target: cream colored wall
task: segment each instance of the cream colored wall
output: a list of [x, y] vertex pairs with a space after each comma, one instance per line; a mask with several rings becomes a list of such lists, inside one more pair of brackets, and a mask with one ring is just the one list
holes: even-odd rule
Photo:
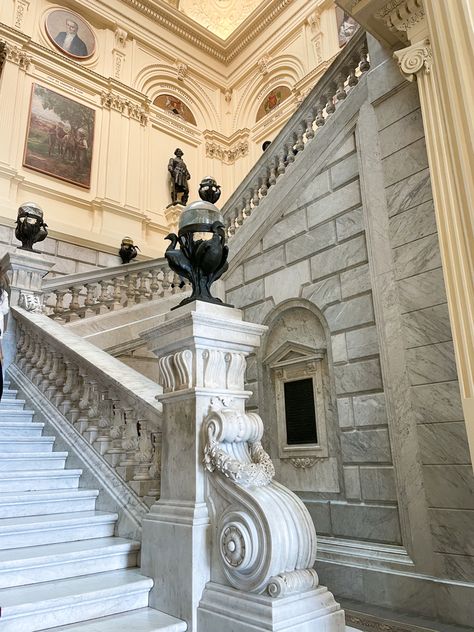
[[[333, 1], [323, 0], [311, 4], [304, 0], [295, 0], [235, 53], [239, 37], [245, 38], [245, 31], [237, 30], [229, 40], [229, 46], [196, 26], [199, 46], [134, 8], [129, 0], [65, 0], [63, 6], [46, 0], [6, 0], [0, 4], [0, 38], [9, 44], [0, 84], [0, 211], [1, 223], [12, 225], [19, 204], [31, 199], [42, 205], [52, 236], [86, 245], [96, 244], [114, 253], [125, 233], [133, 238], [147, 257], [161, 256], [168, 228], [164, 210], [170, 202], [167, 163], [177, 146], [181, 147], [191, 176], [190, 199], [196, 196], [200, 179], [210, 173], [221, 183], [223, 204], [260, 155], [263, 140], [272, 140], [339, 49]], [[96, 116], [90, 190], [22, 167], [33, 83], [38, 83], [94, 109]], [[53, 8], [72, 8], [91, 24], [97, 39], [97, 50], [91, 58], [77, 63], [56, 50], [44, 31], [44, 16]], [[194, 112], [197, 127], [182, 121], [152, 105], [153, 99], [166, 92], [177, 96]], [[256, 112], [270, 90], [280, 85], [289, 87], [292, 95], [257, 124]], [[195, 28], [186, 17], [188, 29]]]

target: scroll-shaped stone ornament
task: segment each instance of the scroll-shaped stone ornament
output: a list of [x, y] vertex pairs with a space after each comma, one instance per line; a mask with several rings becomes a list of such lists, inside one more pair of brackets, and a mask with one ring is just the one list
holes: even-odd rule
[[233, 407], [233, 402], [215, 398], [211, 402], [211, 409], [203, 425], [205, 436], [204, 461], [206, 469], [211, 473], [211, 488], [220, 500], [212, 505], [225, 508], [213, 517], [216, 524], [217, 542], [223, 572], [230, 584], [236, 589], [259, 593], [267, 592], [272, 597], [313, 588], [318, 585], [317, 575], [312, 569], [316, 555], [316, 534], [312, 520], [302, 501], [288, 489], [273, 481], [274, 467], [270, 458], [261, 445], [263, 422], [257, 414], [243, 412]]
[[412, 81], [416, 78], [417, 73], [422, 70], [429, 75], [432, 63], [432, 52], [430, 42], [428, 38], [426, 39], [413, 45], [394, 52], [394, 56], [398, 63], [401, 72], [407, 80]]

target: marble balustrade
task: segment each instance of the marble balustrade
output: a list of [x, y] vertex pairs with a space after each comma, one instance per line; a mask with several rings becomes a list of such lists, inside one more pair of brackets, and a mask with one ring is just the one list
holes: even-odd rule
[[41, 313], [29, 312], [20, 308], [12, 308], [17, 327], [17, 367], [60, 412], [132, 489], [148, 503], [160, 495], [161, 437], [161, 406], [156, 400], [156, 395], [161, 391], [161, 387], [62, 327]]
[[179, 287], [180, 279], [167, 265], [166, 259], [160, 258], [154, 260], [123, 265], [81, 273], [72, 274], [44, 281], [42, 286], [45, 296], [45, 312], [53, 319], [63, 323], [101, 314], [131, 306], [174, 294], [181, 291]]
[[347, 98], [358, 83], [361, 75], [369, 70], [368, 50], [365, 31], [359, 30], [337, 57], [314, 88], [309, 93], [301, 105], [265, 151], [262, 156], [223, 207], [223, 211], [228, 238], [232, 237], [244, 222], [260, 204], [260, 200], [266, 196], [269, 190], [286, 171], [295, 160], [298, 154], [304, 151], [306, 145], [316, 137], [319, 129], [325, 125], [327, 119], [337, 111], [339, 104]]

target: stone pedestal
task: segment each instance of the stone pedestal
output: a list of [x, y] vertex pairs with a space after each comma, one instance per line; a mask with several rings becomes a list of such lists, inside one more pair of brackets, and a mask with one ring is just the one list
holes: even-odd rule
[[194, 302], [165, 315], [162, 323], [141, 335], [159, 358], [160, 380], [165, 392], [160, 397], [163, 413], [161, 496], [143, 523], [142, 571], [155, 580], [149, 605], [187, 621], [189, 632], [241, 632], [276, 630], [340, 632], [344, 630], [344, 614], [327, 589], [318, 585], [317, 575], [313, 568], [316, 552], [316, 535], [312, 521], [302, 502], [290, 491], [273, 481], [273, 464], [261, 445], [263, 425], [258, 415], [245, 412], [245, 402], [251, 393], [244, 391], [245, 357], [257, 348], [266, 327], [242, 321], [241, 310], [202, 302]]
[[177, 233], [178, 229], [179, 220], [182, 212], [185, 207], [183, 204], [177, 203], [168, 205], [165, 210], [165, 216], [168, 228], [170, 232]]
[[[0, 271], [8, 276], [10, 289], [10, 306], [18, 305], [30, 311], [41, 311], [43, 299], [42, 282], [43, 277], [50, 271], [55, 262], [49, 256], [42, 253], [33, 252], [17, 248], [13, 253], [6, 253], [0, 261]], [[7, 326], [2, 342], [2, 347], [4, 355], [4, 361], [3, 365], [4, 371], [14, 359], [16, 351], [16, 345], [14, 321], [9, 315]]]

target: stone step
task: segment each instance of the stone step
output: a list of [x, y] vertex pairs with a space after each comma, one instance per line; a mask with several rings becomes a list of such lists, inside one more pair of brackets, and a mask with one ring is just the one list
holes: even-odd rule
[[51, 436], [29, 437], [15, 437], [1, 436], [0, 434], [0, 453], [38, 453], [51, 452], [56, 438]]
[[26, 402], [24, 400], [13, 398], [5, 398], [3, 396], [0, 402], [0, 414], [3, 415], [4, 411], [12, 410], [23, 409]]
[[184, 632], [187, 628], [187, 624], [183, 621], [157, 610], [150, 608], [144, 608], [130, 612], [113, 615], [79, 623], [54, 628], [54, 632], [165, 632]]
[[66, 459], [69, 453], [65, 452], [45, 452], [43, 453], [0, 453], [0, 471], [34, 470], [64, 469]]
[[36, 422], [10, 421], [0, 421], [0, 437], [28, 437], [41, 436], [44, 427], [44, 423]]
[[59, 626], [145, 607], [148, 603], [148, 595], [153, 583], [151, 579], [142, 575], [134, 569], [107, 572], [19, 587], [8, 588], [0, 590], [1, 616], [1, 632], [31, 632]]
[[78, 489], [76, 490], [41, 491], [25, 492], [5, 492], [0, 495], [0, 518], [40, 515], [81, 511], [90, 511], [95, 509], [95, 503], [99, 492], [96, 490]]
[[0, 419], [3, 421], [16, 421], [31, 422], [33, 418], [34, 412], [30, 410], [18, 410], [13, 409], [6, 411], [0, 411]]
[[140, 546], [139, 542], [116, 537], [108, 537], [89, 540], [20, 548], [0, 551], [0, 589], [61, 579], [133, 567], [137, 566], [137, 557]]
[[2, 401], [6, 400], [7, 399], [16, 399], [18, 392], [17, 390], [8, 388], [4, 382], [4, 388], [2, 397]]
[[19, 491], [34, 491], [47, 490], [70, 489], [77, 489], [82, 470], [78, 469], [65, 469], [61, 470], [34, 470], [16, 471], [8, 472], [4, 471], [0, 472], [0, 492]]
[[37, 545], [93, 539], [112, 536], [114, 532], [115, 523], [118, 517], [116, 513], [96, 511], [91, 511], [22, 517], [0, 519], [0, 550], [11, 548], [21, 548]]

